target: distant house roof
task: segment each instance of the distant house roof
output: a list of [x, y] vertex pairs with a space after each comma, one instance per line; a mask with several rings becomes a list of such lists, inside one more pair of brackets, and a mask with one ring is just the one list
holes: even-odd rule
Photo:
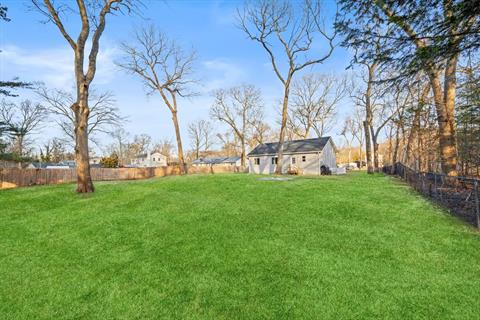
[[241, 159], [240, 158], [239, 156], [236, 156], [232, 157], [220, 157], [204, 158], [200, 158], [193, 161], [192, 160], [192, 164], [219, 164], [234, 163]]
[[48, 162], [32, 162], [30, 165], [37, 169], [54, 168], [74, 168], [75, 166], [75, 161], [71, 160], [73, 161], [62, 161], [58, 163]]
[[[140, 158], [147, 158], [148, 156], [148, 154], [146, 153], [141, 153], [143, 154], [138, 154], [135, 158], [139, 159]], [[150, 153], [150, 156], [157, 154], [159, 154], [164, 157], [166, 157], [165, 155], [157, 151], [154, 151]]]
[[60, 161], [57, 165], [63, 166], [67, 166], [71, 168], [75, 168], [76, 167], [76, 163], [75, 160], [63, 160], [65, 161]]
[[48, 166], [56, 165], [54, 163], [42, 162], [32, 162], [30, 165], [37, 169], [42, 169], [47, 167]]
[[[299, 140], [285, 141], [283, 147], [283, 152], [287, 154], [292, 153], [304, 153], [321, 152], [325, 146], [331, 138], [329, 135], [325, 137]], [[251, 151], [247, 156], [266, 155], [272, 155], [278, 153], [278, 141], [273, 143], [268, 143], [260, 144]]]

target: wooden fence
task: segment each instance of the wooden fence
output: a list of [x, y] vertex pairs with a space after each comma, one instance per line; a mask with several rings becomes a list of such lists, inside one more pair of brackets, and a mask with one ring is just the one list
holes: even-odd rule
[[[76, 182], [76, 169], [30, 169], [8, 168], [0, 168], [0, 189], [4, 189], [37, 185], [45, 185]], [[97, 181], [133, 180], [140, 179], [145, 179], [155, 177], [160, 177], [180, 174], [180, 168], [177, 166], [168, 166], [164, 167], [134, 168], [91, 168], [92, 180]], [[188, 174], [203, 174], [239, 172], [239, 168], [232, 166], [206, 166], [202, 167], [188, 167]]]

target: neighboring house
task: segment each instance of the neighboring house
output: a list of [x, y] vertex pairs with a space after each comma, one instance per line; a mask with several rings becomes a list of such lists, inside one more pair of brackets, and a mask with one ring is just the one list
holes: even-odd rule
[[156, 152], [152, 153], [140, 154], [132, 160], [132, 166], [137, 167], [156, 167], [167, 166], [167, 157], [159, 152]]
[[[283, 150], [283, 158], [282, 173], [288, 173], [290, 170], [297, 169], [300, 174], [313, 174], [318, 175], [321, 173], [322, 167], [326, 167], [333, 171], [336, 169], [336, 154], [337, 150], [331, 137], [321, 137], [321, 138], [287, 141], [284, 142]], [[249, 172], [259, 174], [271, 174], [275, 172], [278, 164], [278, 143], [265, 143], [257, 146], [248, 154], [248, 158]]]
[[89, 164], [92, 165], [100, 165], [100, 164], [102, 157], [96, 156], [93, 156], [89, 157]]
[[208, 166], [221, 165], [234, 166], [239, 167], [241, 164], [241, 157], [237, 156], [233, 157], [222, 157], [200, 158], [193, 161], [192, 162], [192, 166]]

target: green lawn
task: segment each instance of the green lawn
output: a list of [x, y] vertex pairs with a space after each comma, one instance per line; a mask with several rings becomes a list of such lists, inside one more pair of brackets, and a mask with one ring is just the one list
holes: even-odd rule
[[480, 236], [475, 230], [443, 212], [392, 178], [361, 173], [345, 176], [295, 179], [291, 181], [261, 181], [254, 175], [214, 175], [171, 177], [140, 181], [96, 184], [97, 192], [89, 197], [73, 194], [74, 185], [25, 188], [0, 192], [0, 319], [126, 319], [165, 318], [188, 319], [424, 319], [478, 319], [480, 315]]

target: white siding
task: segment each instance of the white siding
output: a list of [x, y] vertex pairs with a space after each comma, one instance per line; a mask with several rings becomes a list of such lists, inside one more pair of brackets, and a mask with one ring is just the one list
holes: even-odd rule
[[323, 165], [325, 165], [330, 168], [335, 168], [336, 166], [336, 155], [334, 147], [330, 139], [327, 144], [325, 146], [322, 151], [322, 158], [321, 160]]
[[[274, 173], [275, 169], [276, 166], [271, 164], [271, 156], [261, 156], [257, 157], [250, 157], [248, 159], [249, 171], [250, 173], [261, 174], [270, 174]], [[256, 165], [254, 164], [255, 158], [257, 158], [260, 160], [260, 164]]]

